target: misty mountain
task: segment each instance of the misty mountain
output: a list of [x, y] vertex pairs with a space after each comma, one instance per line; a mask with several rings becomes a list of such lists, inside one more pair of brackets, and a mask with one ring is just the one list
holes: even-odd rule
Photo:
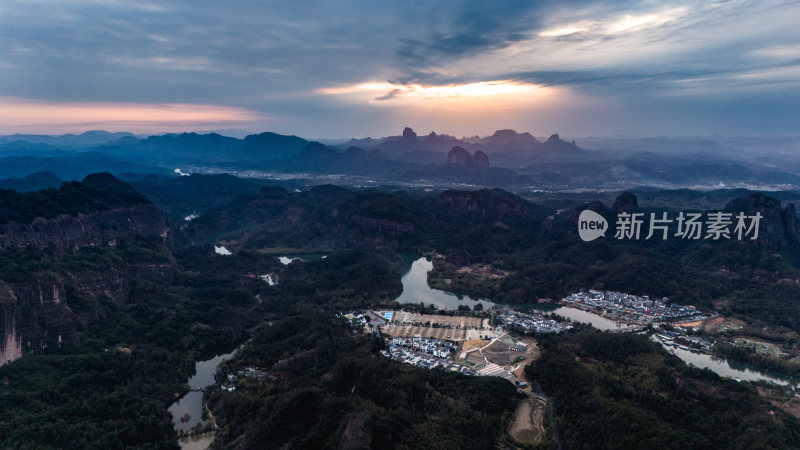
[[14, 190], [20, 192], [32, 191], [50, 188], [57, 188], [62, 184], [63, 180], [51, 172], [45, 171], [40, 172], [35, 172], [20, 178], [10, 178], [0, 179], [0, 188]]
[[96, 146], [114, 142], [120, 139], [134, 137], [133, 133], [123, 132], [112, 133], [100, 130], [94, 130], [78, 134], [68, 134], [53, 136], [49, 135], [19, 134], [0, 136], [0, 144], [4, 144], [19, 141], [37, 144], [44, 144], [56, 147], [83, 147]]
[[687, 155], [700, 154], [710, 156], [733, 158], [741, 156], [732, 148], [715, 140], [699, 137], [695, 138], [687, 137], [648, 137], [644, 138], [582, 138], [581, 142], [585, 147], [618, 155], [630, 155], [645, 152], [674, 155]]
[[413, 160], [420, 164], [434, 164], [442, 159], [436, 154], [445, 154], [454, 147], [460, 147], [473, 152], [480, 151], [492, 157], [497, 166], [509, 168], [521, 167], [543, 160], [564, 160], [597, 159], [600, 153], [583, 150], [574, 142], [568, 142], [561, 139], [556, 133], [543, 142], [526, 132], [520, 133], [509, 129], [499, 130], [487, 138], [475, 137], [467, 139], [459, 139], [449, 135], [432, 132], [425, 136], [418, 136], [413, 129], [406, 127], [401, 135], [376, 139], [370, 138], [350, 141], [345, 145], [379, 149], [392, 159], [401, 160]]
[[133, 172], [140, 173], [167, 173], [172, 171], [156, 165], [142, 162], [142, 158], [138, 156], [127, 159], [120, 158], [101, 152], [92, 151], [88, 152], [67, 153], [56, 156], [0, 156], [0, 178], [20, 178], [38, 172], [49, 172], [62, 180], [81, 179], [90, 173], [107, 171], [113, 173]]
[[[556, 133], [542, 140], [527, 132], [503, 129], [484, 137], [459, 138], [433, 132], [420, 136], [412, 128], [405, 128], [401, 135], [324, 143], [268, 132], [246, 136], [242, 139], [215, 134], [181, 133], [139, 138], [129, 133], [90, 132], [79, 135], [45, 136], [17, 134], [12, 142], [0, 141], [0, 178], [18, 179], [36, 172], [49, 171], [57, 179], [76, 179], [92, 172], [169, 174], [175, 167], [214, 172], [247, 170], [301, 174], [369, 177], [379, 183], [460, 183], [511, 187], [518, 184], [556, 189], [644, 186], [664, 187], [703, 186], [753, 187], [760, 186], [800, 185], [800, 163], [793, 150], [800, 147], [798, 138], [588, 138], [578, 142], [563, 139]], [[489, 171], [479, 168], [447, 167], [447, 154], [457, 147], [490, 161]], [[7, 181], [23, 189], [51, 186], [56, 180]], [[95, 142], [106, 141], [99, 145], [74, 146], [78, 142]]]
[[224, 136], [214, 133], [202, 134], [192, 133], [170, 134], [148, 137], [144, 139], [128, 138], [98, 148], [98, 150], [123, 157], [130, 157], [134, 155], [141, 155], [161, 164], [180, 164], [238, 166], [245, 164], [250, 168], [254, 163], [258, 168], [269, 162], [287, 158], [297, 153], [309, 143], [305, 140], [296, 136], [287, 136], [268, 132], [255, 135], [250, 135], [242, 139]]

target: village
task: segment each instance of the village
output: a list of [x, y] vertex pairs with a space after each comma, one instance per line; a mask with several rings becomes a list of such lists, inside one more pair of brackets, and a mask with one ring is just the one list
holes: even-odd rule
[[336, 314], [352, 327], [375, 333], [383, 337], [388, 347], [380, 352], [385, 357], [407, 364], [428, 369], [439, 368], [443, 370], [474, 376], [500, 376], [524, 390], [528, 385], [523, 376], [524, 367], [537, 357], [539, 351], [534, 339], [513, 333], [529, 331], [540, 333], [559, 333], [573, 327], [569, 324], [539, 315], [508, 312], [474, 316], [466, 315], [420, 314], [409, 311], [353, 311]]
[[638, 296], [630, 294], [612, 291], [589, 290], [589, 291], [571, 294], [562, 300], [565, 304], [595, 311], [614, 320], [644, 324], [660, 322], [672, 322], [682, 320], [703, 320], [708, 319], [693, 305], [680, 305], [676, 303], [668, 303], [668, 298], [656, 299], [651, 300], [648, 296]]

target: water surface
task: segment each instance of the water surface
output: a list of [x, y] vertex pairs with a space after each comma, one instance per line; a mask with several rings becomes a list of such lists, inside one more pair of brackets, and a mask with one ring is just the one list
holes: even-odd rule
[[474, 298], [464, 295], [459, 295], [431, 288], [428, 284], [428, 274], [433, 268], [433, 262], [423, 256], [409, 261], [407, 257], [402, 271], [401, 281], [403, 286], [403, 292], [395, 301], [406, 304], [416, 304], [423, 303], [428, 307], [431, 303], [441, 310], [457, 310], [459, 306], [464, 305], [468, 306], [472, 309], [475, 305], [480, 304], [486, 309], [490, 309], [496, 304], [486, 299]]
[[[232, 357], [236, 350], [242, 346], [222, 350], [218, 352], [211, 358], [196, 362], [195, 367], [195, 373], [187, 382], [191, 390], [174, 402], [168, 409], [173, 418], [173, 426], [176, 431], [189, 431], [198, 424], [205, 424], [203, 418], [203, 392], [198, 390], [213, 385], [215, 381], [214, 376], [217, 367], [224, 361]], [[203, 440], [197, 439], [186, 444], [196, 445]], [[187, 414], [190, 416], [188, 421], [182, 422], [181, 418]]]

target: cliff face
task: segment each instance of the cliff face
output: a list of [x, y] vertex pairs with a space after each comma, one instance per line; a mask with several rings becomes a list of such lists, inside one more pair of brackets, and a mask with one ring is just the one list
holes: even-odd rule
[[50, 347], [58, 346], [75, 338], [81, 328], [103, 318], [106, 313], [97, 300], [102, 296], [107, 296], [124, 305], [129, 299], [133, 284], [140, 280], [166, 285], [172, 282], [176, 268], [170, 261], [156, 263], [140, 261], [123, 261], [119, 264], [97, 268], [57, 269], [59, 260], [67, 253], [87, 246], [111, 248], [122, 243], [134, 243], [143, 238], [149, 239], [166, 252], [165, 241], [169, 229], [154, 207], [147, 203], [75, 216], [63, 215], [50, 219], [37, 218], [29, 225], [13, 222], [0, 225], [0, 253], [17, 246], [42, 250], [53, 265], [53, 270], [28, 274], [13, 281], [0, 281], [0, 365]]
[[123, 242], [133, 242], [140, 235], [155, 235], [166, 239], [168, 228], [155, 207], [149, 204], [143, 204], [73, 216], [62, 215], [54, 219], [35, 218], [29, 226], [15, 221], [0, 226], [0, 251], [12, 247], [32, 247], [38, 249], [52, 248], [61, 255], [66, 251], [94, 245], [116, 245]]
[[68, 313], [63, 285], [55, 284], [45, 284], [43, 285], [21, 285], [13, 286], [3, 285], [0, 289], [0, 329], [3, 333], [2, 348], [0, 348], [0, 366], [23, 356], [73, 338], [75, 334], [76, 326], [75, 318]]

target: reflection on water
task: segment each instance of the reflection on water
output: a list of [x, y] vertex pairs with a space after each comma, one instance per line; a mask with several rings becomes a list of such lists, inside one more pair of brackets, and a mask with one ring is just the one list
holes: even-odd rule
[[428, 285], [427, 278], [428, 273], [433, 269], [433, 262], [423, 257], [411, 260], [406, 257], [402, 273], [401, 281], [403, 286], [403, 293], [395, 299], [398, 303], [413, 304], [423, 303], [427, 306], [432, 304], [441, 310], [456, 310], [461, 305], [465, 305], [471, 308], [478, 304], [482, 305], [484, 309], [489, 309], [496, 304], [486, 299], [473, 299], [468, 296], [460, 296], [432, 288]]
[[[182, 431], [188, 431], [198, 424], [204, 423], [202, 416], [203, 411], [202, 402], [203, 392], [197, 391], [190, 391], [183, 396], [169, 407], [168, 410], [173, 416], [173, 425], [175, 430]], [[188, 418], [185, 422], [181, 419]]]
[[625, 325], [611, 320], [594, 313], [575, 308], [563, 306], [560, 306], [551, 312], [570, 319], [574, 322], [588, 323], [600, 330], [612, 330], [626, 327]]

